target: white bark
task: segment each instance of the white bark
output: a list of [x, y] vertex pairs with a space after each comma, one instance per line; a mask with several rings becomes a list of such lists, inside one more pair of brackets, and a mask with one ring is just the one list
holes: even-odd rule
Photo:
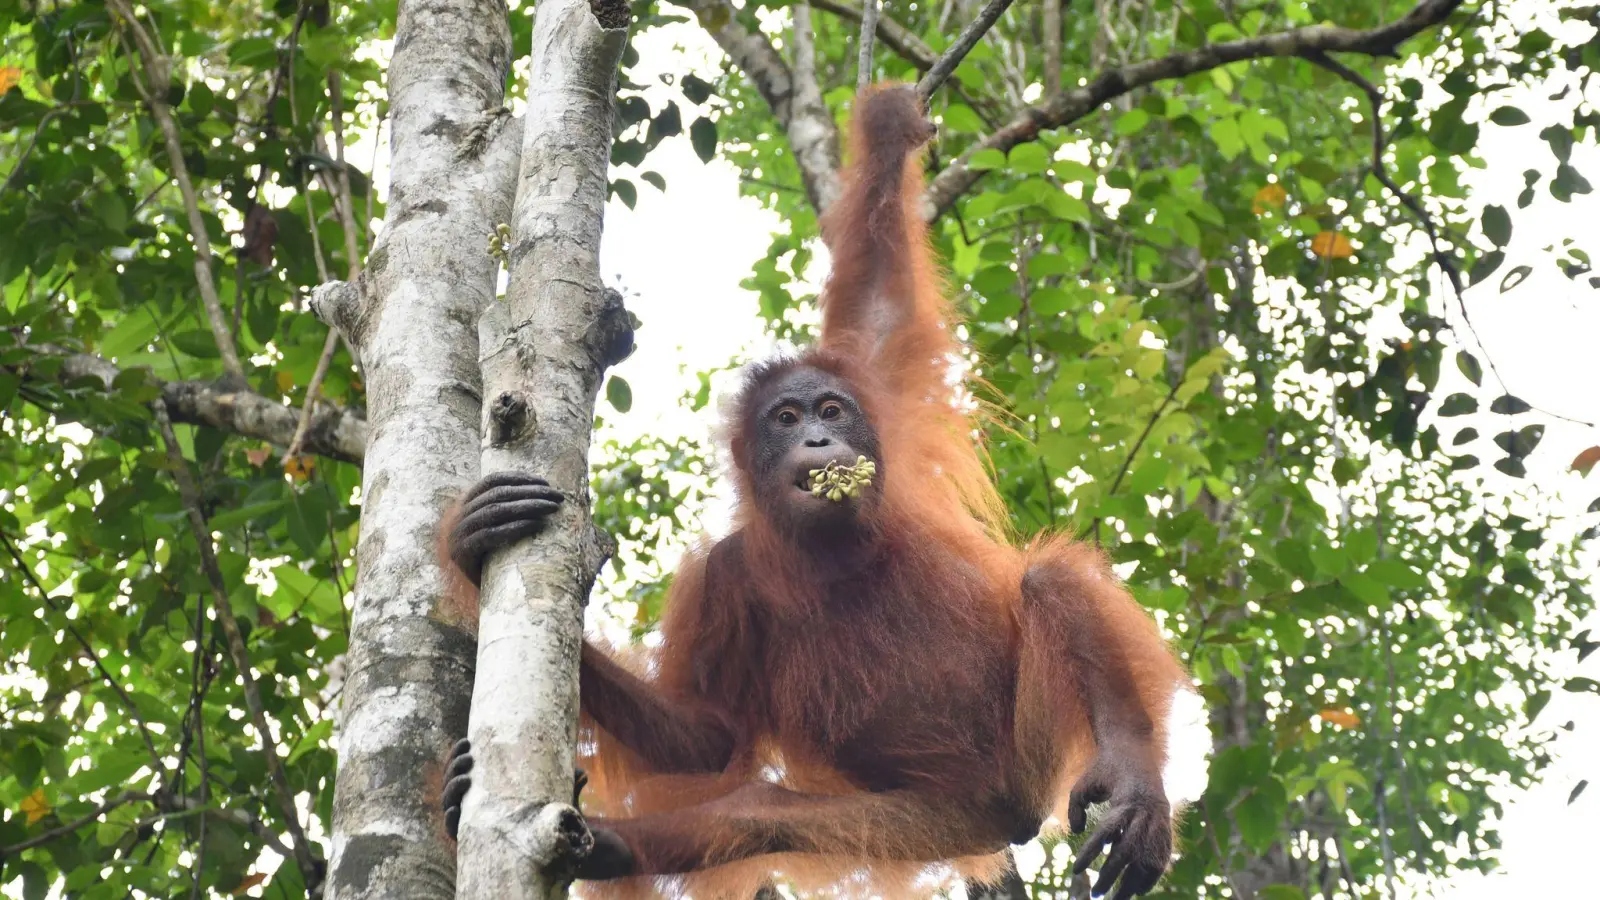
[[439, 803], [442, 761], [451, 743], [465, 733], [465, 700], [472, 682], [473, 638], [440, 609], [445, 581], [434, 551], [439, 521], [448, 503], [477, 477], [476, 431], [481, 405], [476, 323], [481, 310], [493, 302], [497, 265], [484, 251], [490, 228], [508, 214], [518, 151], [515, 128], [484, 142], [477, 126], [501, 108], [511, 52], [507, 13], [501, 0], [402, 0], [389, 79], [392, 131], [391, 180], [386, 224], [357, 285], [319, 293], [317, 313], [340, 328], [364, 365], [369, 408], [357, 581], [340, 731], [328, 897], [338, 900], [437, 900], [454, 892], [454, 854], [445, 836]]
[[[611, 106], [626, 27], [603, 28], [587, 0], [541, 0], [534, 25], [529, 98], [509, 259], [511, 278], [506, 301], [487, 312], [481, 327], [485, 397], [483, 472], [518, 469], [542, 475], [568, 497], [543, 533], [488, 557], [480, 597], [479, 647], [469, 728], [475, 757], [474, 786], [465, 799], [460, 824], [460, 899], [557, 897], [565, 885], [554, 863], [585, 835], [566, 804], [571, 799], [582, 613], [600, 559], [589, 514], [588, 457], [595, 398], [604, 367], [627, 326], [619, 295], [602, 290], [598, 256], [611, 139]], [[595, 0], [610, 25], [627, 23], [621, 0]]]

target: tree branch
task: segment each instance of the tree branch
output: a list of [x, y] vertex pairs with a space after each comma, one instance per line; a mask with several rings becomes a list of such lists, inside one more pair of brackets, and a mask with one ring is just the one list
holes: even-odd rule
[[858, 38], [858, 63], [857, 92], [863, 91], [873, 82], [873, 42], [880, 10], [878, 0], [864, 0]]
[[971, 147], [933, 180], [924, 194], [924, 215], [930, 219], [936, 218], [982, 178], [985, 172], [971, 169], [968, 164], [973, 154], [986, 149], [1005, 150], [1036, 138], [1041, 131], [1065, 126], [1085, 116], [1112, 99], [1155, 82], [1180, 78], [1235, 62], [1272, 57], [1304, 57], [1314, 53], [1349, 52], [1378, 56], [1396, 56], [1399, 45], [1426, 29], [1438, 24], [1461, 5], [1462, 0], [1422, 0], [1410, 13], [1391, 23], [1366, 30], [1326, 25], [1319, 25], [1210, 45], [1104, 71], [1086, 85], [1056, 95], [1019, 113], [1012, 121]]
[[917, 94], [925, 105], [931, 96], [948, 78], [969, 52], [997, 21], [1014, 0], [991, 0], [917, 83]]
[[[293, 438], [297, 422], [297, 410], [249, 390], [239, 390], [225, 380], [209, 381], [164, 381], [146, 372], [144, 382], [158, 387], [173, 421], [210, 427], [286, 447]], [[368, 428], [365, 418], [348, 410], [325, 406], [312, 417], [302, 444], [304, 451], [344, 462], [361, 463], [367, 442]], [[72, 351], [50, 344], [27, 345], [42, 356], [61, 358], [50, 380], [64, 385], [86, 378], [96, 379], [109, 391], [126, 371], [100, 356]], [[17, 369], [28, 379], [43, 380], [43, 374], [30, 373], [26, 363]]]
[[314, 893], [326, 868], [313, 856], [310, 843], [303, 830], [275, 737], [268, 723], [243, 636], [233, 615], [228, 588], [217, 561], [209, 529], [204, 516], [200, 491], [181, 452], [164, 401], [156, 400], [152, 405], [166, 448], [166, 453], [186, 510], [191, 532], [197, 544], [203, 571], [211, 587], [213, 611], [237, 670], [252, 722], [260, 740], [268, 774], [293, 845], [294, 856], [308, 890]]
[[133, 801], [150, 799], [150, 794], [138, 791], [127, 791], [103, 802], [92, 811], [72, 821], [10, 846], [0, 847], [0, 860], [8, 859], [24, 851], [44, 844], [73, 832], [97, 820], [108, 812]]
[[[339, 71], [331, 71], [327, 78], [331, 103], [332, 130], [335, 144], [336, 177], [326, 178], [323, 183], [333, 189], [335, 210], [340, 218], [344, 237], [347, 267], [347, 282], [356, 283], [361, 270], [361, 260], [348, 169], [346, 164], [342, 100], [342, 79]], [[305, 400], [294, 435], [285, 453], [285, 459], [295, 458], [302, 452], [304, 436], [310, 424], [317, 397], [340, 341], [339, 330], [330, 326], [318, 363], [307, 386]], [[316, 224], [312, 221], [312, 234], [316, 236]]]
[[217, 292], [211, 264], [212, 258], [210, 239], [199, 207], [198, 196], [183, 157], [181, 136], [165, 100], [165, 94], [170, 76], [165, 59], [125, 0], [110, 0], [111, 7], [133, 37], [135, 47], [130, 71], [135, 85], [163, 134], [169, 166], [181, 192], [188, 220], [191, 242], [195, 256], [194, 269], [207, 320], [227, 375], [241, 385], [245, 382], [245, 373]]
[[[925, 71], [931, 68], [938, 59], [938, 55], [912, 31], [890, 17], [879, 13], [875, 30], [876, 38], [920, 71]], [[838, 0], [812, 0], [810, 5], [839, 17], [859, 23], [863, 17], [862, 7]]]
[[1042, 15], [1043, 47], [1044, 89], [1046, 95], [1053, 96], [1060, 93], [1062, 88], [1062, 6], [1065, 0], [1044, 0]]
[[679, 0], [695, 13], [700, 23], [735, 64], [750, 80], [779, 121], [787, 136], [811, 205], [819, 212], [825, 210], [839, 194], [839, 137], [833, 120], [814, 81], [809, 84], [799, 82], [779, 53], [762, 34], [745, 29], [737, 20], [737, 12], [728, 0]]

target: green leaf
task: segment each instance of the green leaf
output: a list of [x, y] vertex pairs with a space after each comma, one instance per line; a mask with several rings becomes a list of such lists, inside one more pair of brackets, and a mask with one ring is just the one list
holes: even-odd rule
[[998, 149], [990, 148], [984, 148], [974, 153], [968, 161], [968, 168], [974, 171], [985, 171], [1003, 168], [1006, 162], [1005, 154]]
[[607, 399], [611, 406], [621, 413], [630, 412], [632, 401], [631, 387], [625, 379], [614, 375], [608, 378], [606, 389]]
[[1438, 415], [1445, 417], [1453, 417], [1473, 413], [1478, 410], [1478, 401], [1470, 395], [1463, 393], [1455, 393], [1448, 396], [1439, 408]]
[[1521, 265], [1512, 269], [1502, 280], [1499, 290], [1503, 294], [1519, 286], [1532, 273], [1532, 267], [1528, 265]]
[[655, 187], [660, 191], [666, 192], [666, 182], [663, 176], [654, 171], [645, 171], [640, 174], [641, 179]]
[[637, 200], [637, 191], [632, 182], [626, 179], [617, 179], [610, 184], [611, 190], [630, 210], [634, 208]]
[[963, 104], [953, 104], [944, 110], [941, 119], [942, 126], [953, 131], [971, 133], [981, 133], [986, 130], [982, 121], [971, 108]]
[[679, 86], [688, 100], [695, 104], [704, 103], [713, 93], [713, 86], [693, 73], [683, 75], [679, 82]]
[[200, 359], [218, 359], [220, 355], [211, 332], [197, 329], [183, 332], [172, 335], [170, 341], [176, 348], [187, 355]]
[[1593, 693], [1600, 694], [1600, 681], [1586, 677], [1575, 677], [1566, 681], [1563, 685], [1563, 690], [1578, 693]]
[[1592, 187], [1587, 179], [1582, 176], [1574, 166], [1563, 163], [1557, 167], [1556, 175], [1551, 184], [1550, 190], [1553, 197], [1562, 202], [1569, 202], [1574, 195], [1586, 195], [1592, 192]]
[[1482, 227], [1485, 235], [1497, 247], [1503, 248], [1509, 243], [1512, 230], [1512, 223], [1509, 214], [1504, 207], [1491, 204], [1484, 207], [1481, 219]]
[[1494, 124], [1505, 127], [1512, 127], [1527, 124], [1531, 121], [1530, 117], [1520, 108], [1509, 106], [1502, 106], [1492, 111], [1489, 117]]
[[1278, 809], [1266, 792], [1258, 789], [1248, 795], [1235, 807], [1234, 816], [1241, 837], [1247, 844], [1258, 852], [1265, 851], [1275, 840], [1278, 830]]
[[1400, 589], [1423, 589], [1429, 586], [1426, 578], [1404, 562], [1392, 557], [1385, 557], [1372, 561], [1366, 568], [1366, 573], [1383, 584]]
[[1379, 580], [1360, 572], [1347, 572], [1339, 577], [1340, 584], [1359, 600], [1371, 607], [1386, 608], [1390, 602], [1387, 590]]
[[1478, 431], [1474, 428], [1469, 427], [1461, 430], [1456, 434], [1452, 442], [1452, 446], [1459, 446], [1477, 439], [1479, 435]]
[[1469, 275], [1469, 286], [1480, 283], [1500, 267], [1505, 259], [1505, 253], [1500, 250], [1494, 250], [1480, 256], [1475, 263]]
[[1327, 576], [1337, 576], [1345, 569], [1345, 556], [1342, 550], [1324, 542], [1319, 541], [1310, 547], [1310, 556], [1318, 571]]
[[703, 162], [708, 163], [715, 157], [718, 141], [718, 131], [716, 123], [707, 117], [700, 117], [690, 126], [690, 139], [696, 153]]
[[1574, 142], [1571, 131], [1567, 127], [1560, 125], [1552, 125], [1542, 130], [1539, 135], [1541, 139], [1546, 141], [1559, 163], [1565, 164], [1569, 162]]
[[1577, 782], [1577, 783], [1569, 794], [1567, 802], [1569, 806], [1579, 798], [1586, 788], [1589, 783], [1587, 779], [1583, 779]]
[[1027, 142], [1012, 148], [1008, 156], [1009, 167], [1019, 174], [1036, 174], [1044, 172], [1049, 166], [1050, 162], [1048, 153], [1044, 147], [1034, 142]]
[[1464, 350], [1459, 350], [1456, 355], [1457, 368], [1476, 386], [1481, 386], [1483, 373], [1481, 364], [1472, 353]]
[[1517, 478], [1525, 477], [1526, 473], [1525, 465], [1521, 459], [1512, 457], [1508, 457], [1495, 461], [1494, 466], [1496, 469], [1509, 476]]
[[1490, 411], [1497, 414], [1508, 415], [1514, 415], [1526, 412], [1531, 409], [1531, 405], [1516, 396], [1506, 394], [1497, 398], [1491, 403]]
[[1238, 121], [1232, 117], [1219, 119], [1212, 123], [1209, 133], [1224, 158], [1230, 162], [1238, 156], [1245, 148]]
[[1533, 424], [1518, 430], [1508, 430], [1495, 436], [1494, 442], [1511, 457], [1519, 459], [1526, 457], [1536, 448], [1542, 439], [1546, 427], [1541, 424]]
[[1118, 135], [1126, 137], [1138, 133], [1150, 122], [1150, 114], [1142, 108], [1136, 107], [1122, 114], [1117, 120], [1114, 126], [1114, 130]]

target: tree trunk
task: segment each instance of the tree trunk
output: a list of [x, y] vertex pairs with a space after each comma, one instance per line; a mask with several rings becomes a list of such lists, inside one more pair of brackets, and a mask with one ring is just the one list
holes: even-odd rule
[[494, 305], [483, 317], [481, 353], [486, 395], [482, 467], [485, 473], [515, 468], [545, 477], [568, 498], [544, 531], [488, 557], [481, 582], [477, 676], [469, 722], [475, 762], [474, 785], [461, 811], [459, 898], [552, 898], [562, 893], [574, 850], [587, 837], [570, 806], [578, 707], [577, 674], [584, 605], [605, 552], [589, 518], [588, 457], [597, 389], [605, 366], [631, 349], [632, 335], [619, 293], [602, 290], [598, 256], [612, 134], [612, 98], [629, 15], [624, 0], [541, 0], [534, 25], [531, 74], [516, 204], [507, 250], [511, 279], [505, 303]]
[[511, 55], [509, 24], [501, 0], [402, 0], [389, 78], [392, 158], [388, 216], [359, 284], [324, 285], [313, 304], [319, 316], [341, 329], [365, 368], [370, 435], [364, 457], [359, 564], [338, 743], [340, 762], [335, 789], [329, 898], [437, 899], [454, 893], [454, 854], [444, 834], [438, 802], [444, 753], [466, 730], [466, 701], [473, 679], [473, 638], [443, 610], [444, 581], [435, 550], [439, 520], [448, 502], [476, 478], [478, 454], [474, 442], [481, 406], [476, 324], [481, 310], [493, 302], [497, 265], [484, 251], [490, 224], [505, 217], [514, 185], [518, 137], [499, 114]]

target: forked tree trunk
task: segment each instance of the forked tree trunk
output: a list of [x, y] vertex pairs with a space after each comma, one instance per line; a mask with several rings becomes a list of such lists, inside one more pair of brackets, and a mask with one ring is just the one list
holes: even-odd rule
[[[490, 224], [509, 214], [519, 149], [518, 129], [485, 114], [500, 110], [511, 54], [509, 25], [502, 0], [402, 0], [389, 79], [392, 158], [387, 219], [358, 286], [338, 283], [320, 289], [314, 306], [320, 316], [343, 331], [365, 368], [370, 437], [365, 451], [357, 580], [340, 725], [328, 897], [338, 900], [440, 900], [454, 892], [454, 851], [445, 837], [438, 803], [443, 755], [466, 732], [466, 702], [473, 679], [474, 645], [469, 632], [451, 623], [441, 608], [444, 583], [434, 548], [443, 509], [478, 475], [477, 434], [481, 401], [477, 319], [494, 298], [496, 262], [484, 252]], [[500, 134], [480, 127], [494, 120]]]
[[490, 307], [481, 327], [485, 395], [483, 472], [516, 469], [544, 476], [568, 498], [542, 533], [488, 557], [481, 586], [477, 674], [469, 727], [475, 760], [474, 785], [463, 806], [460, 829], [458, 897], [470, 900], [544, 900], [562, 894], [576, 844], [588, 838], [570, 806], [578, 704], [577, 673], [584, 607], [603, 554], [589, 514], [588, 457], [596, 394], [604, 367], [631, 348], [632, 334], [619, 294], [602, 290], [598, 258], [612, 134], [612, 98], [629, 16], [626, 0], [539, 0], [533, 34], [531, 71], [516, 202], [507, 252], [511, 276], [506, 301]]

